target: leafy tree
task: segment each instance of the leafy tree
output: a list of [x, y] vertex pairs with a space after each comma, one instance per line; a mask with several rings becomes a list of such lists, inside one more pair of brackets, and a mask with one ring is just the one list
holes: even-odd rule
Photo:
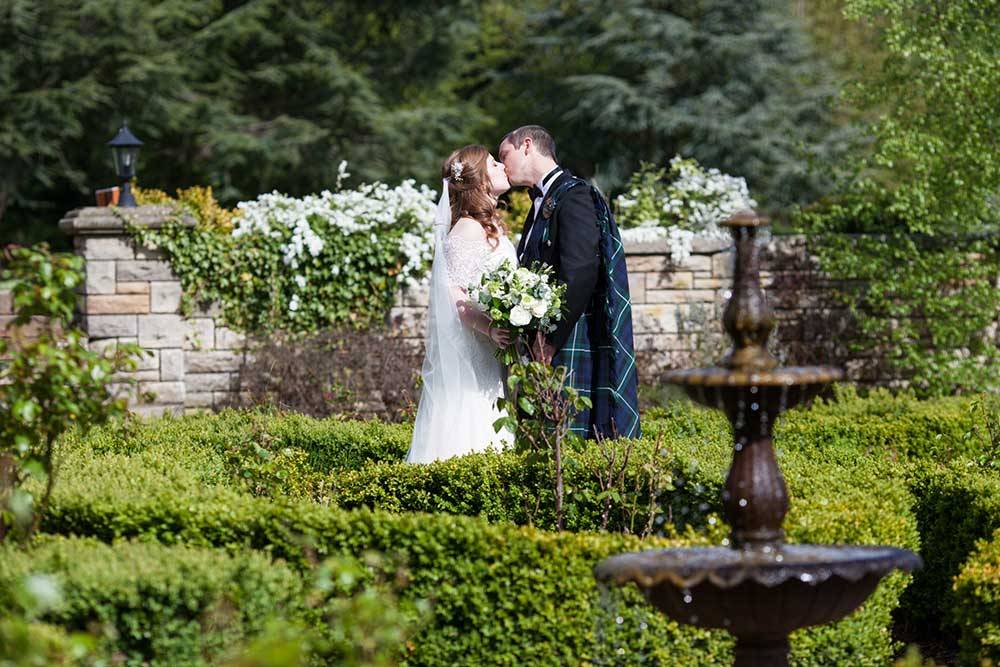
[[306, 0], [253, 0], [203, 3], [192, 0], [98, 0], [82, 3], [65, 0], [0, 0], [0, 158], [0, 220], [4, 237], [26, 239], [53, 235], [55, 216], [91, 199], [90, 189], [115, 182], [105, 144], [125, 116], [146, 145], [140, 159], [139, 182], [168, 190], [207, 183], [227, 205], [275, 189], [296, 195], [319, 191], [335, 181], [339, 161], [347, 159], [360, 180], [436, 175], [438, 160], [448, 147], [465, 142], [482, 115], [449, 87], [458, 45], [475, 28], [462, 4], [427, 0], [364, 5]]
[[831, 71], [815, 60], [800, 23], [790, 16], [787, 4], [765, 0], [694, 3], [665, 0], [574, 0], [551, 4], [532, 15], [524, 31], [530, 36], [510, 74], [486, 89], [491, 98], [513, 100], [501, 118], [507, 126], [535, 120], [553, 129], [567, 162], [585, 172], [595, 174], [604, 187], [620, 186], [642, 161], [664, 164], [678, 152], [727, 172], [746, 176], [755, 193], [769, 206], [812, 199], [828, 185], [821, 176], [810, 171], [808, 160], [830, 161], [849, 147], [852, 132], [835, 126], [830, 104], [838, 89]]
[[[996, 223], [998, 216], [997, 198], [1000, 193], [1000, 63], [1000, 0], [845, 0], [847, 16], [881, 25], [882, 41], [887, 54], [880, 76], [858, 83], [855, 99], [866, 106], [884, 106], [884, 111], [874, 129], [876, 140], [873, 154], [864, 167], [890, 173], [887, 214], [901, 223], [906, 230], [919, 232], [964, 231]], [[854, 192], [878, 189], [878, 176], [866, 171]]]

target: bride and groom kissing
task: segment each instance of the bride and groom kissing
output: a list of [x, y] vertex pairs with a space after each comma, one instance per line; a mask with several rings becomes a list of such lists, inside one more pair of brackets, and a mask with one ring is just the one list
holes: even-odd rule
[[[511, 332], [499, 326], [469, 297], [468, 288], [507, 260], [515, 266], [547, 265], [566, 287], [563, 315], [553, 332], [533, 335], [530, 352], [534, 360], [568, 369], [567, 383], [590, 401], [592, 407], [577, 413], [570, 430], [583, 437], [640, 437], [636, 370], [627, 271], [620, 235], [607, 202], [596, 188], [559, 165], [553, 138], [542, 126], [530, 125], [513, 130], [500, 141], [496, 159], [484, 146], [470, 145], [453, 152], [442, 164], [443, 185], [434, 223], [434, 246], [421, 393], [407, 462], [423, 463], [513, 444], [513, 433], [492, 427], [503, 415], [496, 403], [503, 396], [506, 371], [496, 357], [497, 349], [511, 344]], [[512, 245], [497, 208], [497, 200], [512, 186], [529, 186], [532, 202], [517, 249]]]

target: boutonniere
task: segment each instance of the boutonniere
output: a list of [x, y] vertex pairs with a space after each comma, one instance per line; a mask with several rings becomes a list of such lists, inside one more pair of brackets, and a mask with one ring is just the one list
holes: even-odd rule
[[556, 203], [554, 197], [549, 197], [542, 203], [542, 209], [541, 214], [544, 219], [549, 219], [554, 212], [556, 207]]

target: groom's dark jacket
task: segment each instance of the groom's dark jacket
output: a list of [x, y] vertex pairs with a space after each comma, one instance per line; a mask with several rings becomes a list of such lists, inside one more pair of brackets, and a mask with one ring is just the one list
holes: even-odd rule
[[588, 308], [599, 284], [601, 263], [599, 246], [600, 234], [594, 205], [588, 187], [576, 187], [569, 190], [559, 199], [558, 206], [552, 207], [554, 196], [568, 180], [574, 178], [566, 169], [550, 185], [536, 215], [533, 206], [527, 216], [518, 250], [519, 263], [523, 266], [529, 266], [538, 260], [552, 267], [558, 279], [568, 285], [565, 300], [567, 309], [557, 329], [548, 335], [547, 339], [557, 351], [563, 347], [580, 317]]
[[552, 267], [558, 279], [566, 283], [565, 312], [556, 330], [547, 336], [556, 351], [552, 363], [569, 371], [568, 384], [581, 395], [591, 400], [592, 407], [578, 412], [569, 428], [582, 437], [641, 437], [637, 399], [637, 381], [628, 279], [624, 248], [612, 213], [601, 193], [588, 183], [565, 171], [549, 185], [536, 214], [534, 206], [529, 214], [518, 250], [519, 263], [526, 267], [539, 260]]

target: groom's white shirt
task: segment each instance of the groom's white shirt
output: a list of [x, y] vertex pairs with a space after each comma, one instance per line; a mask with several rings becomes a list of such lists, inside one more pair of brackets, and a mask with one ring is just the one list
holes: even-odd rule
[[542, 195], [535, 198], [533, 204], [532, 225], [527, 231], [527, 238], [524, 245], [525, 250], [528, 246], [535, 226], [534, 222], [537, 218], [540, 207], [548, 190], [555, 181], [562, 173], [562, 169], [558, 166], [541, 178], [543, 179], [536, 184]]

